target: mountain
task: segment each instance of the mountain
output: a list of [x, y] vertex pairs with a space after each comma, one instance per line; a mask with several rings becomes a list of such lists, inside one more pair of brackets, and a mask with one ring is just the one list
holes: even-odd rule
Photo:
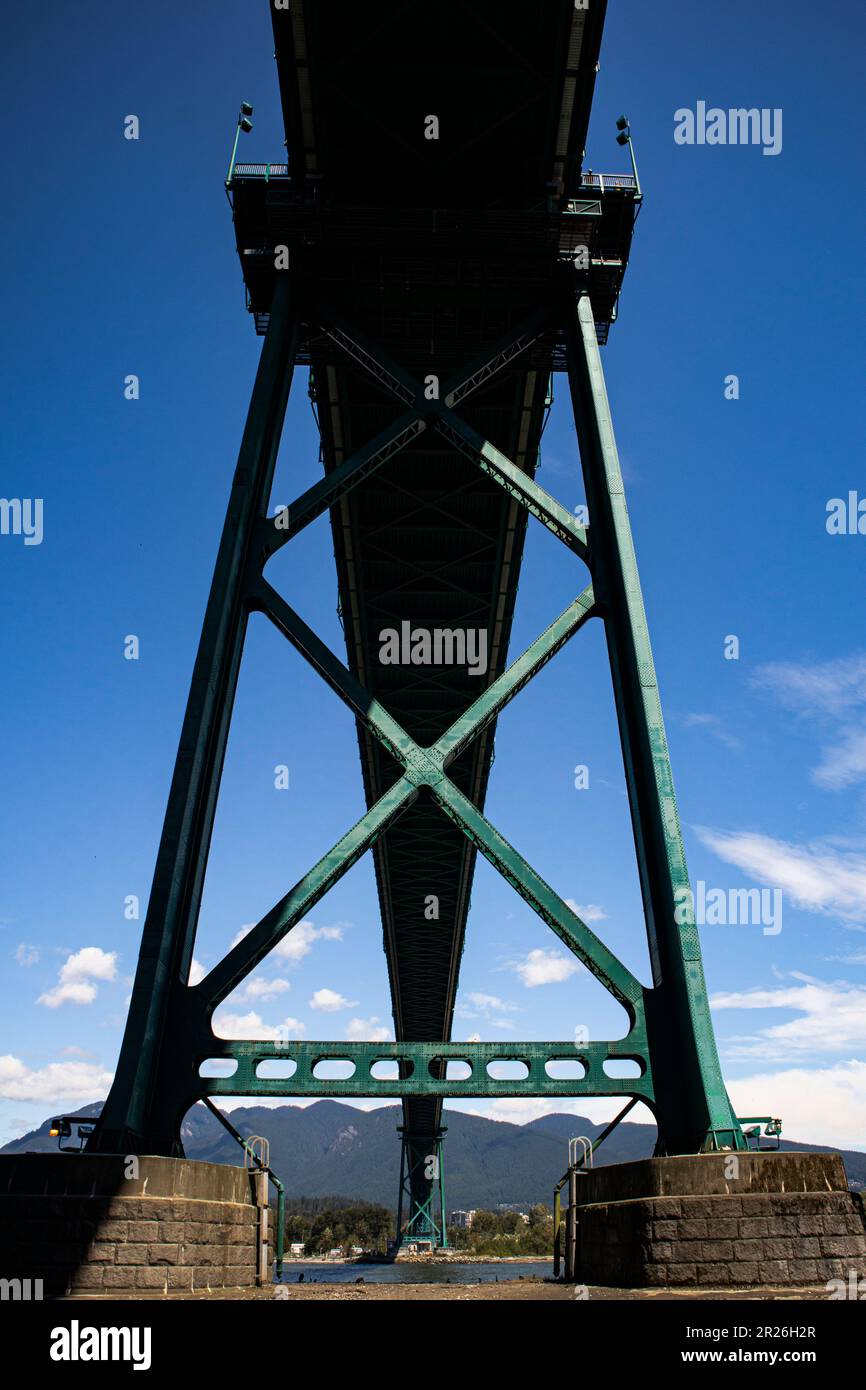
[[[398, 1105], [362, 1111], [330, 1099], [307, 1106], [241, 1107], [230, 1112], [231, 1123], [246, 1137], [257, 1134], [269, 1138], [272, 1169], [285, 1184], [288, 1197], [348, 1196], [395, 1207], [399, 1174], [399, 1147], [395, 1130], [402, 1116]], [[596, 1139], [604, 1127], [583, 1117], [564, 1114], [547, 1115], [521, 1126], [454, 1111], [446, 1111], [445, 1180], [447, 1209], [495, 1206], [500, 1203], [552, 1202], [552, 1190], [567, 1165], [567, 1140], [578, 1134]], [[240, 1147], [205, 1107], [197, 1104], [185, 1117], [181, 1134], [189, 1158], [232, 1164], [239, 1162]], [[624, 1122], [605, 1142], [594, 1159], [597, 1164], [624, 1162], [652, 1155], [655, 1127]], [[44, 1125], [1, 1149], [3, 1153], [56, 1151], [56, 1140], [48, 1138], [49, 1120]], [[841, 1151], [851, 1185], [866, 1186], [866, 1152]], [[821, 1152], [822, 1146], [785, 1140], [781, 1148]], [[75, 1112], [90, 1117], [100, 1114], [100, 1102]]]

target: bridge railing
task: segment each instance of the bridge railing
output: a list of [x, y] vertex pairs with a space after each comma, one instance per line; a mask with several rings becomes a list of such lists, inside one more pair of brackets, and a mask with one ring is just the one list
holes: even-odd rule
[[[602, 192], [609, 189], [637, 190], [637, 183], [632, 174], [604, 174], [590, 171], [581, 174], [580, 188], [589, 188]], [[232, 173], [233, 180], [239, 178], [285, 178], [289, 176], [289, 169], [287, 163], [235, 163]]]

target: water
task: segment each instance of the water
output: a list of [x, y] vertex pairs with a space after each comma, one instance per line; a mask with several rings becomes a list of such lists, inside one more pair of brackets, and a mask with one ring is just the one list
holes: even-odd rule
[[297, 1283], [299, 1272], [304, 1274], [304, 1283], [333, 1284], [352, 1284], [361, 1277], [365, 1283], [400, 1283], [423, 1284], [441, 1283], [472, 1284], [518, 1279], [519, 1277], [540, 1279], [552, 1277], [553, 1270], [552, 1261], [541, 1260], [529, 1262], [477, 1262], [366, 1264], [339, 1262], [284, 1262], [282, 1283]]

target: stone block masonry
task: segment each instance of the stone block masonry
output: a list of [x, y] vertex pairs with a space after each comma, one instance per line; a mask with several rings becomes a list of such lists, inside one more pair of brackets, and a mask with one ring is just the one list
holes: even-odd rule
[[0, 1155], [0, 1278], [42, 1280], [45, 1297], [69, 1293], [102, 1296], [251, 1287], [255, 1286], [261, 1218], [251, 1174], [242, 1168], [158, 1157], [138, 1157], [138, 1176], [128, 1178], [129, 1160], [119, 1156], [20, 1155]]
[[691, 1287], [822, 1286], [831, 1280], [866, 1277], [866, 1233], [863, 1204], [847, 1187], [843, 1163], [838, 1155], [778, 1152], [739, 1154], [734, 1166], [728, 1153], [657, 1159], [601, 1168], [579, 1177], [574, 1281], [622, 1287]]

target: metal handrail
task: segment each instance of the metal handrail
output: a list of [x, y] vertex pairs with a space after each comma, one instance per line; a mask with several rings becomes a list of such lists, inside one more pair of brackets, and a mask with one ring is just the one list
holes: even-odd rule
[[591, 172], [581, 173], [580, 186], [594, 188], [604, 191], [611, 188], [628, 189], [637, 190], [637, 182], [633, 175], [625, 174], [598, 174]]
[[[275, 1273], [278, 1279], [282, 1276], [284, 1256], [285, 1200], [285, 1186], [275, 1175], [269, 1165], [269, 1141], [261, 1136], [251, 1136], [249, 1142], [238, 1132], [227, 1118], [211, 1101], [209, 1097], [203, 1095], [202, 1102], [239, 1144], [244, 1149], [244, 1167], [267, 1173], [277, 1192], [277, 1224], [275, 1258]], [[260, 1151], [256, 1152], [255, 1145], [261, 1145]]]
[[[591, 172], [583, 172], [580, 177], [580, 188], [593, 188], [603, 192], [612, 188], [616, 189], [637, 190], [637, 182], [632, 174], [606, 174]], [[275, 177], [287, 177], [289, 173], [288, 163], [238, 163], [233, 164], [232, 179], [239, 177], [260, 177], [266, 180]]]

